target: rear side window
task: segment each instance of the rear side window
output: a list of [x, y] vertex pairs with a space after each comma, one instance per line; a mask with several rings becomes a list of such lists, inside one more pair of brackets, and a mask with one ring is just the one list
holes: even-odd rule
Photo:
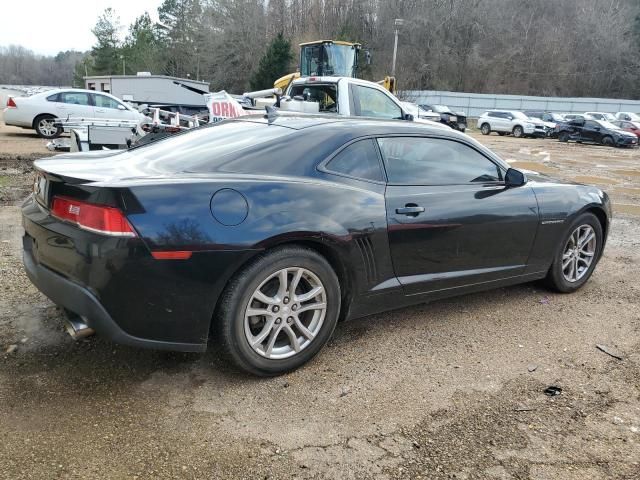
[[376, 181], [383, 181], [381, 169], [376, 146], [374, 140], [369, 139], [358, 141], [349, 145], [338, 153], [333, 159], [329, 161], [325, 168], [330, 171], [339, 174], [362, 179]]
[[338, 112], [338, 105], [337, 88], [336, 84], [305, 84], [301, 85], [294, 85], [291, 87], [290, 94], [291, 97], [301, 97], [307, 101], [316, 102], [319, 104], [319, 111], [325, 113], [334, 113]]
[[[248, 121], [226, 121], [201, 127], [117, 154], [119, 159], [127, 162], [134, 167], [138, 163], [145, 164], [146, 169], [157, 168], [158, 173], [175, 172], [190, 172], [199, 173], [217, 171], [258, 173], [274, 170], [272, 148], [265, 150], [264, 145], [273, 140], [295, 132], [295, 130], [280, 126]], [[299, 158], [294, 155], [284, 155], [285, 149], [281, 144], [274, 148], [281, 159], [282, 166], [289, 162], [299, 162]], [[247, 159], [244, 154], [252, 150], [260, 152], [260, 156]]]
[[389, 183], [411, 185], [442, 185], [495, 182], [502, 180], [502, 172], [497, 165], [474, 149], [464, 144], [450, 140], [414, 137], [391, 137], [378, 139], [385, 165]]
[[51, 95], [47, 97], [46, 98], [47, 101], [52, 102], [56, 102], [60, 101], [58, 99], [59, 94], [57, 93], [52, 95]]
[[63, 92], [59, 94], [60, 100], [63, 103], [70, 104], [83, 105], [87, 106], [90, 105], [89, 94], [82, 92]]

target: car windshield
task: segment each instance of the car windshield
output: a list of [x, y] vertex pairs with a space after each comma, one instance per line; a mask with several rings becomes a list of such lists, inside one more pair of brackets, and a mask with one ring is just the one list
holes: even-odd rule
[[530, 117], [521, 112], [515, 111], [516, 112], [511, 112], [511, 113], [514, 117], [515, 118], [526, 120], [528, 120]]
[[553, 120], [557, 122], [560, 122], [564, 120], [564, 117], [560, 114], [559, 114], [554, 113], [550, 114]]
[[640, 122], [640, 116], [632, 112], [629, 112], [624, 115], [626, 115], [631, 119], [629, 120], [636, 122]]

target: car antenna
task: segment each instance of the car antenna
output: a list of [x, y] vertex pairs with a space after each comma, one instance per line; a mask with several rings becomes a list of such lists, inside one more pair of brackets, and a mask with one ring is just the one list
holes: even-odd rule
[[279, 116], [277, 109], [271, 106], [266, 105], [268, 106], [265, 106], [266, 113], [264, 117], [264, 118], [268, 119], [269, 123], [270, 123], [274, 120]]

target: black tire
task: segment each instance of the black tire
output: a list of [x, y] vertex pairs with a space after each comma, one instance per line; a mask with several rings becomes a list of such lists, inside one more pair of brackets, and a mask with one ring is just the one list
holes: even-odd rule
[[[599, 259], [602, 250], [603, 234], [602, 226], [598, 218], [592, 213], [587, 212], [578, 216], [569, 226], [562, 237], [560, 244], [557, 248], [552, 264], [545, 280], [547, 286], [561, 293], [570, 293], [575, 291], [582, 287], [588, 280], [592, 274]], [[564, 276], [562, 266], [563, 254], [569, 238], [577, 228], [584, 225], [588, 225], [592, 227], [595, 233], [596, 241], [596, 247], [592, 262], [584, 275], [579, 279], [573, 282], [568, 281]]]
[[614, 146], [614, 141], [612, 137], [608, 135], [607, 135], [602, 138], [601, 142], [603, 146], [606, 146], [611, 147], [609, 146]]
[[569, 136], [568, 132], [563, 131], [558, 134], [558, 138], [559, 142], [563, 142], [564, 143], [568, 142], [569, 138]]
[[42, 138], [49, 139], [57, 138], [62, 134], [63, 130], [60, 126], [56, 128], [51, 125], [52, 121], [56, 119], [56, 117], [52, 115], [44, 114], [46, 115], [41, 115], [35, 118], [33, 124], [37, 134]]
[[523, 128], [519, 125], [515, 125], [512, 131], [513, 136], [517, 138], [519, 138], [523, 137], [524, 133], [524, 132]]
[[491, 129], [489, 124], [487, 123], [483, 123], [480, 128], [483, 135], [488, 135], [491, 133]]
[[[215, 327], [225, 355], [237, 368], [258, 376], [276, 376], [298, 368], [313, 358], [329, 340], [336, 326], [340, 312], [341, 294], [339, 281], [334, 271], [326, 259], [313, 250], [298, 246], [285, 246], [267, 252], [259, 256], [234, 276], [223, 293], [215, 320]], [[326, 294], [326, 308], [324, 320], [315, 336], [305, 348], [287, 358], [279, 359], [271, 359], [255, 351], [251, 346], [245, 334], [245, 312], [256, 290], [268, 277], [283, 269], [301, 267], [313, 273], [321, 282]]]
[[499, 136], [505, 136], [506, 134], [506, 132], [497, 132]]

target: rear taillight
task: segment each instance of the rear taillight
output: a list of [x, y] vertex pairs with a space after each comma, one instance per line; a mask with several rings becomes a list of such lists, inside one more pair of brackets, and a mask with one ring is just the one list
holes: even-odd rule
[[13, 98], [12, 97], [8, 97], [6, 107], [9, 108], [17, 108], [17, 106]]
[[119, 209], [113, 207], [88, 203], [65, 197], [55, 196], [52, 202], [51, 214], [55, 217], [75, 224], [79, 227], [86, 230], [101, 234], [113, 236], [134, 237], [137, 235], [123, 214]]

